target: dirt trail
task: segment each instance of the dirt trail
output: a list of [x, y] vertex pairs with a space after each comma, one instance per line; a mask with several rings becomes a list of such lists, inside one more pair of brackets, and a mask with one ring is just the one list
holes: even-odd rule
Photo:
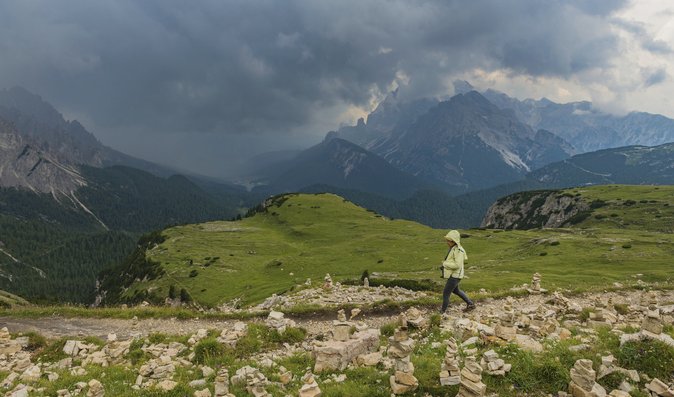
[[[119, 339], [123, 340], [154, 333], [160, 333], [180, 335], [187, 335], [195, 333], [199, 329], [218, 329], [231, 328], [236, 320], [208, 320], [196, 319], [184, 320], [162, 319], [141, 319], [137, 320], [117, 319], [85, 318], [65, 318], [56, 316], [45, 318], [22, 318], [0, 317], [0, 328], [7, 327], [12, 333], [34, 331], [48, 338], [57, 338], [65, 336], [95, 336], [104, 338], [110, 333], [116, 333]], [[323, 320], [301, 319], [296, 321], [298, 326], [305, 328], [311, 334], [323, 333], [332, 328], [332, 320]], [[388, 322], [393, 321], [394, 317], [388, 316], [368, 316], [365, 320], [368, 325], [378, 327]], [[263, 321], [261, 320], [247, 320], [247, 322]]]
[[[11, 333], [35, 331], [49, 338], [56, 338], [66, 336], [96, 336], [104, 338], [110, 333], [114, 333], [122, 340], [157, 332], [176, 335], [187, 335], [195, 333], [199, 329], [218, 329], [231, 328], [236, 320], [192, 319], [187, 320], [167, 319], [141, 319], [137, 320], [89, 318], [67, 318], [54, 316], [41, 318], [26, 318], [0, 317], [0, 327], [7, 327]], [[627, 290], [618, 292], [587, 294], [570, 298], [584, 307], [593, 307], [594, 300], [599, 297], [606, 299], [610, 296], [614, 303], [637, 303], [643, 295], [642, 291]], [[313, 317], [295, 318], [297, 326], [303, 327], [312, 335], [324, 333], [332, 329], [332, 317], [323, 314]], [[368, 314], [357, 319], [364, 320], [370, 327], [379, 327], [396, 319], [398, 313], [382, 313], [378, 314]], [[489, 316], [502, 305], [503, 300], [488, 300], [479, 303], [476, 311], [472, 312], [471, 316]], [[518, 306], [521, 310], [528, 306], [530, 312], [550, 298], [550, 295], [534, 295], [518, 299]], [[674, 314], [674, 291], [658, 291], [662, 314]], [[456, 303], [447, 312], [452, 317], [459, 317], [463, 315]], [[264, 319], [253, 319], [246, 322], [260, 322]]]

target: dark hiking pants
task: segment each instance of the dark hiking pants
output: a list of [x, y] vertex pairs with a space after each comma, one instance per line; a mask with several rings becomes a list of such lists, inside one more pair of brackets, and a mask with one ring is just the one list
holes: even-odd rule
[[473, 303], [466, 295], [463, 291], [459, 289], [459, 284], [461, 279], [450, 277], [447, 281], [446, 285], [443, 291], [443, 302], [442, 304], [441, 313], [444, 313], [449, 305], [450, 297], [452, 293], [458, 296], [468, 305], [472, 305]]

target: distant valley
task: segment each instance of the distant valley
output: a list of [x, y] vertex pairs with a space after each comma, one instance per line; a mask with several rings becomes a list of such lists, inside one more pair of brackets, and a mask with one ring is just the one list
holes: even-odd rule
[[[259, 157], [251, 168], [251, 190], [234, 184], [197, 176], [180, 176], [170, 168], [137, 159], [104, 146], [77, 121], [66, 121], [60, 113], [38, 96], [19, 88], [0, 91], [0, 249], [0, 288], [35, 301], [92, 302], [98, 273], [126, 261], [142, 234], [172, 225], [238, 218], [270, 195], [293, 192], [334, 193], [388, 218], [413, 220], [435, 228], [466, 228], [479, 226], [488, 208], [500, 198], [521, 191], [601, 184], [674, 184], [674, 144], [659, 144], [671, 138], [670, 120], [658, 115], [634, 114], [619, 118], [600, 113], [586, 103], [561, 105], [548, 101], [517, 100], [495, 91], [476, 92], [470, 85], [457, 84], [457, 95], [447, 100], [423, 99], [405, 102], [394, 91], [363, 121], [327, 134], [323, 142], [299, 153], [285, 152]], [[590, 142], [579, 139], [581, 129], [588, 136], [602, 137]], [[607, 148], [622, 143], [638, 143], [642, 146]], [[607, 134], [605, 123], [616, 127]], [[590, 128], [603, 128], [604, 136]], [[589, 147], [603, 150], [584, 153]]]

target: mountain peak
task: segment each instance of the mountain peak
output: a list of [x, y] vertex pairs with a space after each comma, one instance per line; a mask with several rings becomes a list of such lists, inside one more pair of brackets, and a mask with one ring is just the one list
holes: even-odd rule
[[468, 82], [464, 80], [455, 80], [453, 83], [454, 91], [455, 95], [460, 94], [464, 94], [472, 91], [476, 91], [475, 87], [473, 86]]
[[0, 106], [10, 110], [14, 109], [26, 115], [34, 118], [44, 124], [52, 126], [60, 126], [66, 123], [61, 113], [57, 111], [54, 107], [40, 96], [31, 92], [21, 86], [16, 86], [9, 89], [0, 89]]

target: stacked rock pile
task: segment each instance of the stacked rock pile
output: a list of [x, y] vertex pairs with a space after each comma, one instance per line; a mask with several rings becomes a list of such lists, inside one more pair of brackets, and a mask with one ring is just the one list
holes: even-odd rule
[[486, 386], [482, 381], [482, 373], [483, 369], [477, 362], [475, 356], [468, 356], [465, 361], [464, 367], [461, 371], [461, 381], [459, 391], [457, 395], [459, 397], [483, 397], [486, 393]]
[[458, 346], [455, 339], [451, 338], [445, 341], [447, 348], [444, 359], [441, 366], [441, 371], [439, 375], [441, 385], [444, 386], [458, 385], [461, 381], [459, 362], [457, 357], [458, 351]]
[[303, 384], [299, 391], [299, 397], [321, 397], [322, 393], [312, 373], [308, 371], [302, 378]]
[[592, 360], [581, 359], [576, 361], [573, 368], [570, 371], [571, 381], [569, 385], [569, 393], [574, 397], [598, 397], [607, 395], [606, 391], [600, 384], [596, 382], [596, 374], [592, 367]]
[[395, 373], [390, 378], [390, 383], [393, 393], [397, 395], [402, 394], [416, 390], [419, 384], [417, 379], [414, 375], [414, 366], [410, 359], [415, 344], [414, 340], [409, 337], [407, 327], [403, 325], [396, 330], [394, 334], [389, 340], [389, 346], [387, 352], [388, 356], [394, 359], [394, 365]]
[[490, 350], [484, 353], [481, 361], [481, 365], [484, 370], [486, 370], [487, 374], [497, 376], [504, 376], [512, 369], [512, 365], [504, 362], [494, 350]]

